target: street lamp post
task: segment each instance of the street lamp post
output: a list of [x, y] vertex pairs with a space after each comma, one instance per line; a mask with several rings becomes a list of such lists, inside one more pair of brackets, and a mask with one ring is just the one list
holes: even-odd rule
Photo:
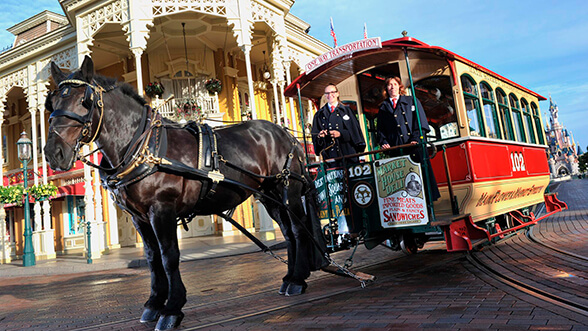
[[32, 233], [30, 219], [29, 195], [26, 190], [28, 185], [27, 184], [28, 177], [27, 170], [28, 163], [32, 157], [32, 142], [28, 137], [25, 131], [23, 131], [20, 138], [17, 142], [18, 158], [23, 164], [23, 177], [25, 192], [24, 219], [25, 217], [24, 242], [23, 266], [27, 267], [35, 265], [35, 259], [34, 248], [32, 242]]

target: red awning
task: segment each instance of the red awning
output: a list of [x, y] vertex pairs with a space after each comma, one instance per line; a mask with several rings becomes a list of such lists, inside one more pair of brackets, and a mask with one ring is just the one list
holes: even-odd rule
[[55, 197], [55, 198], [59, 198], [67, 196], [81, 196], [85, 195], [84, 182], [74, 184], [65, 186], [58, 187], [58, 191]]

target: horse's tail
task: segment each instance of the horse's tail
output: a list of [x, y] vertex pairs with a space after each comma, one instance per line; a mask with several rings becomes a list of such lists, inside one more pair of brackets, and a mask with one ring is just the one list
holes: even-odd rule
[[306, 226], [312, 236], [314, 242], [312, 251], [311, 249], [310, 264], [311, 270], [315, 271], [329, 265], [325, 255], [327, 251], [327, 247], [320, 221], [318, 211], [318, 196], [316, 188], [307, 173], [305, 173], [306, 182], [304, 194], [305, 207], [306, 211]]

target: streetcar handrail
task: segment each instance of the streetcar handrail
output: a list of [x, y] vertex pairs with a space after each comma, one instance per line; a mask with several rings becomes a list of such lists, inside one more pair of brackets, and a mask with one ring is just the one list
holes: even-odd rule
[[[372, 151], [365, 152], [353, 154], [348, 155], [334, 158], [331, 158], [323, 160], [323, 162], [331, 162], [344, 159], [368, 155], [375, 154], [382, 152], [392, 151], [394, 150], [406, 148], [415, 148], [419, 146], [419, 144], [401, 144], [403, 145], [399, 145], [388, 148], [374, 150]], [[321, 163], [311, 163], [306, 166], [316, 166]]]

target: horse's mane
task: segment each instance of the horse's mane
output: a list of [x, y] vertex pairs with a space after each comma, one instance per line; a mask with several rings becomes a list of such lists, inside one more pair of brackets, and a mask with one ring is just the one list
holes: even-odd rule
[[95, 74], [94, 79], [99, 85], [104, 87], [108, 86], [112, 86], [116, 85], [120, 89], [123, 94], [131, 97], [142, 106], [147, 105], [147, 101], [137, 93], [134, 87], [127, 83], [123, 82], [119, 82], [116, 78], [108, 77], [97, 74]]
[[[108, 77], [95, 73], [93, 76], [94, 81], [99, 85], [103, 87], [113, 86], [117, 86], [121, 90], [123, 94], [129, 96], [142, 106], [148, 103], [144, 98], [140, 96], [132, 86], [127, 83], [123, 82], [119, 82], [116, 78]], [[79, 70], [72, 75], [74, 79], [83, 79], [82, 75]]]

